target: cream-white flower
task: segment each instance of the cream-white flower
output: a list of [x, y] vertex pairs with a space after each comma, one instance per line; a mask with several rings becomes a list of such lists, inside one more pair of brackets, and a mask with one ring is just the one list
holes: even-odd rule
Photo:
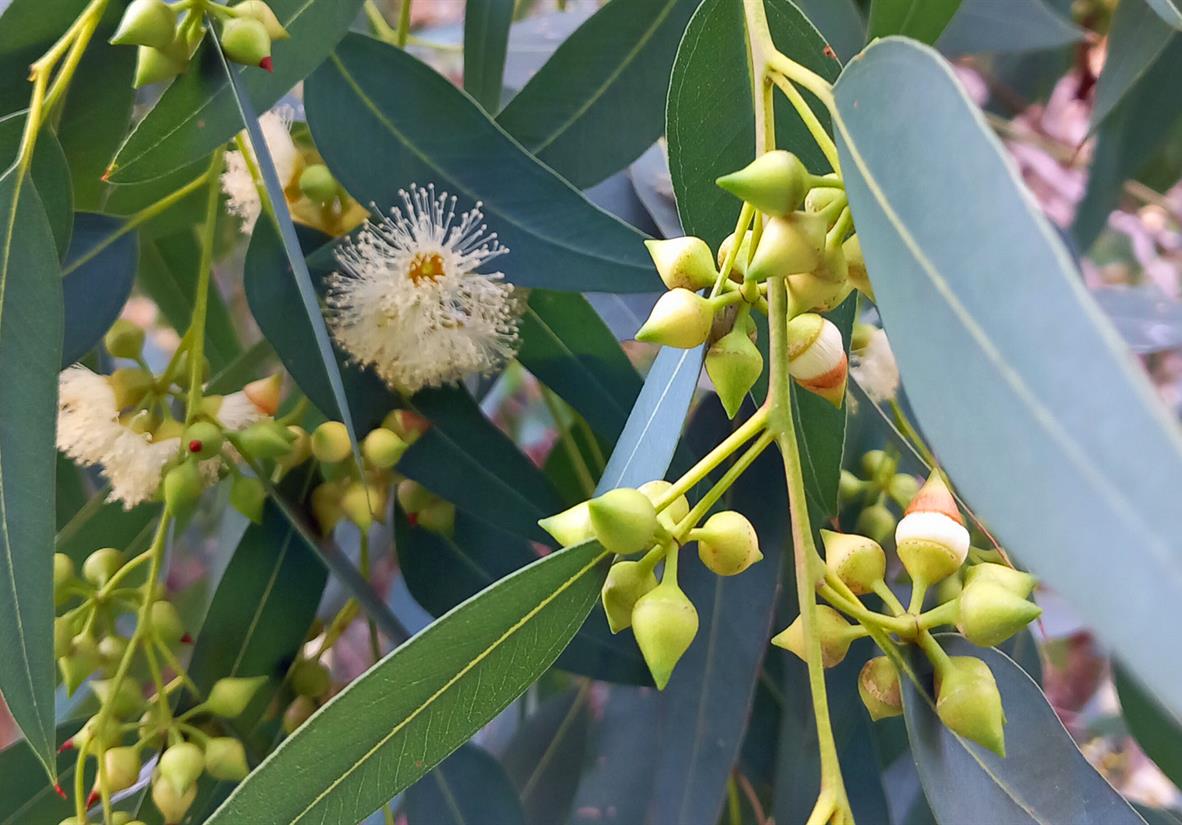
[[487, 235], [479, 202], [474, 209], [457, 216], [456, 197], [413, 185], [409, 192], [400, 192], [403, 204], [377, 222], [370, 222], [353, 241], [337, 252], [341, 270], [329, 279], [328, 319], [338, 343], [359, 363], [371, 366], [388, 383], [407, 392], [454, 382], [470, 374], [492, 372], [514, 353], [517, 342], [517, 323], [522, 310], [502, 272], [477, 272], [478, 268], [507, 251], [492, 234]]
[[112, 486], [108, 501], [121, 501], [125, 509], [130, 509], [152, 498], [160, 487], [165, 466], [179, 454], [181, 443], [179, 436], [154, 443], [147, 434], [139, 434], [125, 428], [123, 433], [102, 461], [102, 474]]
[[[225, 155], [225, 169], [220, 179], [222, 190], [227, 196], [227, 211], [241, 219], [241, 232], [250, 235], [261, 211], [261, 202], [254, 178], [250, 171], [252, 166], [257, 167], [257, 160], [252, 149], [249, 160], [239, 151], [228, 151]], [[276, 170], [280, 182], [285, 188], [291, 185], [299, 168], [300, 154], [290, 134], [295, 111], [289, 106], [281, 106], [263, 114], [259, 119], [259, 125]]]
[[59, 376], [59, 386], [56, 442], [59, 450], [77, 463], [88, 466], [99, 463], [126, 429], [119, 423], [114, 392], [105, 376], [96, 374], [83, 366], [75, 365], [62, 371]]
[[870, 399], [877, 404], [889, 401], [895, 397], [898, 391], [900, 378], [898, 368], [887, 335], [883, 329], [877, 329], [871, 335], [865, 347], [854, 356], [851, 366], [851, 373]]
[[236, 431], [241, 430], [268, 417], [265, 412], [259, 409], [244, 392], [240, 391], [224, 396], [216, 413], [217, 421], [227, 430]]

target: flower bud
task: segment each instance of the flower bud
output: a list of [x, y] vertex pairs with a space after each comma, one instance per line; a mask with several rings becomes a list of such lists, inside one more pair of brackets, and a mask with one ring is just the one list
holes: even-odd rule
[[828, 312], [840, 306], [852, 291], [852, 286], [848, 280], [829, 280], [811, 272], [789, 275], [786, 279], [789, 302], [789, 318], [808, 312]]
[[405, 479], [399, 483], [396, 494], [399, 503], [406, 512], [411, 514], [416, 513], [439, 500], [438, 496], [428, 490], [420, 484], [410, 479]]
[[239, 475], [234, 477], [229, 494], [229, 502], [233, 508], [256, 524], [261, 523], [267, 494], [265, 486], [258, 478], [251, 476]]
[[[818, 604], [816, 608], [817, 627], [815, 629], [820, 641], [823, 667], [828, 668], [836, 666], [844, 659], [851, 644], [857, 636], [857, 629], [851, 626], [839, 612], [826, 605]], [[807, 657], [802, 619], [799, 615], [791, 625], [771, 640], [774, 645], [793, 652], [803, 661], [807, 661]]]
[[266, 420], [249, 425], [236, 436], [243, 451], [253, 458], [260, 459], [280, 459], [291, 455], [295, 435], [282, 425], [274, 421]]
[[897, 458], [887, 454], [884, 450], [868, 450], [860, 459], [860, 465], [865, 476], [881, 485], [885, 485], [895, 472], [897, 468]]
[[151, 606], [149, 613], [149, 623], [151, 631], [159, 641], [167, 646], [172, 646], [178, 643], [185, 634], [184, 626], [179, 614], [172, 603], [163, 599], [155, 601]]
[[67, 596], [65, 589], [74, 579], [75, 570], [73, 561], [70, 557], [62, 553], [54, 553], [53, 560], [53, 582], [55, 603], [60, 604]]
[[244, 747], [238, 739], [231, 737], [212, 737], [206, 742], [204, 751], [205, 771], [215, 779], [226, 781], [241, 781], [249, 772]]
[[98, 713], [88, 719], [72, 738], [72, 743], [76, 749], [80, 749], [85, 745], [91, 745], [88, 749], [92, 753], [106, 749], [111, 745], [117, 742], [120, 736], [117, 725], [110, 718], [100, 727]]
[[104, 336], [104, 346], [113, 357], [129, 359], [137, 359], [141, 356], [145, 336], [143, 328], [129, 320], [120, 318], [116, 321]]
[[142, 766], [138, 751], [133, 747], [123, 746], [107, 749], [103, 754], [103, 758], [107, 790], [112, 793], [117, 793], [130, 787], [138, 781], [140, 772]]
[[[674, 501], [658, 513], [658, 522], [670, 531], [690, 513], [690, 507], [685, 494], [677, 497]], [[638, 489], [655, 505], [674, 487], [671, 483], [662, 479], [658, 479], [644, 483]]]
[[429, 421], [422, 416], [409, 410], [399, 409], [392, 411], [383, 419], [382, 426], [398, 435], [409, 446], [419, 439], [431, 426]]
[[1036, 578], [1028, 573], [1014, 569], [1004, 564], [988, 563], [978, 563], [968, 567], [965, 575], [966, 583], [977, 582], [988, 582], [1000, 586], [1024, 599], [1032, 593], [1037, 582]]
[[736, 328], [719, 339], [708, 350], [705, 360], [705, 368], [713, 383], [729, 419], [734, 419], [751, 389], [762, 373], [764, 364], [761, 352], [744, 331]]
[[317, 709], [316, 703], [310, 698], [305, 696], [297, 696], [286, 709], [283, 715], [282, 722], [283, 730], [289, 735], [295, 732]]
[[987, 748], [1005, 758], [1004, 736], [1005, 717], [1000, 694], [993, 675], [985, 662], [974, 657], [958, 657], [950, 657], [949, 665], [944, 672], [936, 674], [937, 714], [947, 727], [955, 733]]
[[900, 473], [893, 476], [887, 487], [888, 494], [900, 507], [907, 508], [918, 492], [920, 485], [916, 477], [907, 473]]
[[407, 444], [395, 433], [387, 429], [380, 427], [371, 431], [362, 442], [362, 455], [371, 466], [381, 470], [388, 469], [394, 467], [408, 448]]
[[977, 577], [967, 584], [960, 595], [957, 627], [965, 637], [978, 646], [987, 647], [998, 645], [1017, 633], [1042, 614], [1041, 608], [1003, 586], [985, 578]]
[[964, 588], [964, 584], [959, 575], [952, 575], [940, 581], [936, 588], [936, 604], [941, 605], [959, 598]]
[[601, 593], [601, 598], [611, 632], [615, 634], [631, 626], [633, 612], [639, 599], [659, 585], [651, 568], [639, 561], [625, 560], [616, 562], [611, 567]]
[[65, 616], [59, 616], [54, 619], [53, 633], [55, 658], [59, 659], [68, 656], [72, 651], [72, 642], [74, 635], [72, 618]]
[[182, 443], [187, 451], [198, 459], [204, 460], [212, 458], [219, 454], [223, 443], [223, 436], [220, 428], [210, 422], [198, 421], [186, 428], [182, 438]]
[[870, 538], [856, 534], [840, 533], [822, 529], [820, 533], [825, 549], [825, 561], [829, 570], [845, 583], [853, 593], [860, 595], [872, 592], [876, 584], [884, 579], [886, 562], [885, 554], [879, 543]]
[[302, 172], [299, 179], [299, 187], [302, 193], [316, 204], [325, 205], [331, 203], [338, 193], [338, 184], [325, 164], [309, 164]]
[[[835, 187], [813, 187], [805, 196], [803, 208], [808, 212], [820, 212], [829, 206], [843, 194], [843, 190]], [[828, 173], [824, 178], [839, 179], [834, 173]]]
[[158, 768], [157, 773], [152, 782], [151, 791], [152, 800], [168, 825], [174, 825], [181, 822], [188, 810], [196, 799], [197, 791], [196, 785], [192, 783], [184, 793], [177, 792], [172, 782], [164, 777]]
[[252, 17], [240, 17], [227, 20], [223, 27], [220, 40], [227, 58], [234, 62], [262, 68], [270, 71], [271, 39], [263, 23]]
[[174, 467], [166, 473], [163, 483], [163, 496], [168, 511], [178, 519], [185, 519], [196, 506], [203, 492], [203, 478], [195, 460], [187, 460]]
[[811, 272], [821, 265], [826, 235], [825, 219], [817, 215], [800, 212], [795, 212], [787, 216], [770, 218], [765, 226], [754, 255], [747, 269], [746, 279], [758, 282], [772, 277]]
[[656, 685], [661, 691], [666, 686], [677, 663], [689, 647], [698, 630], [698, 614], [693, 604], [675, 583], [670, 581], [659, 585], [638, 599], [631, 617], [633, 632]]
[[788, 322], [789, 373], [801, 387], [819, 395], [837, 407], [841, 406], [845, 391], [848, 372], [848, 363], [840, 331], [834, 324], [821, 316], [809, 313], [797, 316]]
[[344, 517], [344, 512], [341, 506], [341, 498], [342, 492], [339, 485], [331, 482], [325, 482], [313, 489], [310, 498], [310, 509], [322, 533], [327, 536]]
[[290, 36], [268, 4], [262, 0], [246, 0], [234, 6], [232, 10], [240, 16], [250, 17], [262, 23], [267, 33], [272, 40], [284, 40]]
[[711, 516], [701, 527], [691, 531], [690, 538], [697, 541], [699, 557], [704, 565], [717, 575], [725, 576], [737, 575], [762, 559], [763, 555], [759, 548], [758, 537], [754, 528], [746, 517], [736, 511], [722, 511]]
[[895, 532], [897, 521], [893, 513], [886, 507], [880, 504], [876, 504], [865, 508], [860, 512], [855, 524], [855, 532], [870, 537], [881, 545], [888, 543]]
[[801, 161], [793, 154], [784, 150], [773, 150], [761, 155], [741, 170], [718, 178], [715, 184], [738, 198], [751, 204], [758, 210], [770, 216], [783, 217], [793, 212], [801, 206], [809, 186], [809, 173]]
[[594, 531], [591, 525], [589, 508], [587, 502], [582, 502], [566, 510], [554, 515], [543, 519], [538, 522], [539, 526], [556, 540], [562, 548], [571, 547], [581, 544], [594, 537]]
[[383, 522], [388, 501], [385, 491], [377, 485], [363, 483], [355, 480], [347, 486], [340, 500], [340, 505], [345, 517], [363, 530], [369, 529], [375, 519]]
[[[741, 282], [746, 272], [749, 256], [751, 232], [744, 233], [743, 240], [731, 269], [730, 279]], [[732, 232], [719, 246], [717, 260], [718, 267], [721, 269], [734, 243], [735, 233]]]
[[897, 669], [891, 660], [884, 656], [878, 656], [868, 660], [861, 669], [858, 679], [859, 694], [873, 721], [903, 715], [899, 675]]
[[351, 450], [351, 445], [347, 428], [341, 421], [326, 421], [316, 428], [311, 437], [311, 448], [313, 456], [322, 463], [334, 464], [342, 462], [349, 457]]
[[927, 482], [923, 485], [906, 510], [895, 531], [896, 546], [899, 557], [912, 579], [929, 584], [936, 583], [959, 569], [967, 555], [970, 539], [962, 517], [950, 492], [938, 471], [933, 471]]
[[170, 47], [165, 50], [147, 46], [140, 46], [137, 51], [137, 59], [133, 84], [133, 88], [138, 89], [145, 86], [170, 80], [185, 70], [187, 62], [176, 54], [174, 48]]
[[274, 416], [278, 411], [282, 396], [283, 375], [279, 371], [267, 377], [253, 381], [245, 385], [242, 392], [251, 403], [262, 413], [269, 416]]
[[150, 373], [139, 367], [125, 367], [116, 370], [106, 378], [114, 394], [116, 406], [120, 410], [137, 406], [154, 387], [154, 378]]
[[713, 257], [707, 244], [700, 238], [688, 236], [664, 240], [646, 240], [645, 245], [663, 282], [669, 290], [684, 289], [694, 292], [711, 287], [717, 279], [717, 272], [714, 267]]
[[61, 674], [68, 696], [72, 696], [77, 689], [95, 670], [100, 664], [97, 655], [93, 650], [81, 650], [75, 649], [57, 660], [58, 668]]
[[714, 316], [713, 306], [706, 299], [687, 289], [676, 288], [660, 296], [650, 315], [635, 337], [639, 341], [686, 349], [695, 347], [705, 342], [710, 334]]
[[142, 689], [132, 677], [128, 676], [119, 683], [118, 690], [114, 690], [114, 679], [92, 680], [90, 687], [103, 706], [110, 706], [110, 711], [118, 718], [129, 718], [139, 713], [144, 705], [144, 699]]
[[236, 718], [242, 713], [261, 687], [267, 682], [267, 676], [257, 676], [253, 677], [225, 677], [215, 682], [209, 693], [205, 706], [211, 714], [224, 718]]
[[454, 536], [455, 508], [453, 503], [440, 499], [419, 511], [416, 516], [418, 526], [429, 531], [448, 537]]
[[157, 770], [163, 779], [170, 783], [178, 795], [183, 795], [192, 787], [204, 769], [204, 756], [200, 747], [190, 742], [182, 742], [169, 746], [160, 757]]
[[290, 678], [292, 688], [297, 695], [306, 696], [312, 698], [320, 698], [327, 694], [331, 687], [331, 676], [327, 667], [318, 661], [310, 659], [302, 659], [293, 666]]
[[301, 427], [297, 425], [288, 425], [287, 430], [290, 443], [290, 448], [287, 454], [276, 459], [277, 465], [285, 469], [291, 469], [304, 463], [311, 455], [311, 440], [309, 434]]
[[848, 277], [853, 286], [874, 302], [875, 296], [868, 275], [858, 236], [854, 234], [843, 243], [842, 248], [846, 260]]
[[630, 488], [617, 488], [588, 501], [589, 518], [596, 538], [603, 547], [610, 552], [623, 555], [638, 552], [651, 546], [659, 525], [655, 509], [650, 499], [638, 490]]
[[[177, 22], [175, 11], [162, 0], [132, 0], [126, 9], [114, 34], [109, 42], [114, 45], [129, 45], [151, 47], [158, 49], [164, 49], [171, 45], [175, 39]], [[110, 350], [116, 357], [135, 357], [118, 354]]]
[[840, 473], [838, 491], [838, 498], [843, 504], [851, 501], [864, 493], [870, 483], [860, 479], [851, 472], [843, 469]]
[[120, 550], [108, 547], [98, 549], [89, 554], [83, 563], [82, 570], [83, 578], [97, 587], [105, 585], [110, 579], [123, 565], [125, 560], [124, 555]]

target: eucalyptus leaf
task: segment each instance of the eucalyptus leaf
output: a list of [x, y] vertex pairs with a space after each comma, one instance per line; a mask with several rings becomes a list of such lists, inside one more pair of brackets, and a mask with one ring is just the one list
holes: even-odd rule
[[481, 202], [489, 228], [510, 251], [495, 263], [514, 284], [572, 291], [638, 292], [655, 289], [660, 285], [642, 242], [644, 236], [590, 204], [573, 187], [531, 156], [470, 99], [437, 72], [403, 51], [359, 35], [349, 35], [334, 55], [307, 80], [305, 96], [309, 124], [317, 145], [334, 174], [354, 197], [383, 211], [401, 203], [398, 192], [418, 183], [458, 197], [457, 209], [466, 210]]
[[1090, 118], [1090, 127], [1093, 131], [1113, 112], [1122, 99], [1134, 89], [1162, 54], [1171, 40], [1181, 36], [1153, 12], [1145, 2], [1121, 3], [1116, 7], [1109, 29], [1105, 62], [1096, 86], [1094, 104]]
[[1155, 13], [1157, 13], [1161, 19], [1176, 29], [1182, 29], [1182, 7], [1177, 0], [1145, 0]]
[[576, 794], [573, 809], [568, 825], [598, 825], [605, 821], [618, 824], [643, 822], [651, 795], [654, 772], [661, 753], [658, 725], [658, 698], [655, 692], [615, 686], [603, 704], [601, 715], [592, 730], [587, 766]]
[[467, 0], [464, 15], [464, 89], [488, 112], [494, 114], [499, 110], [502, 91], [502, 83], [510, 25], [513, 19], [515, 0]]
[[1182, 784], [1182, 716], [1171, 712], [1155, 697], [1119, 666], [1114, 669], [1115, 683], [1121, 706], [1122, 714], [1131, 733], [1141, 748], [1176, 786]]
[[828, 42], [842, 61], [846, 61], [860, 51], [866, 40], [866, 23], [857, 0], [793, 0], [801, 11]]
[[[1182, 554], [1178, 550], [1179, 513], [1172, 503], [1170, 480], [1182, 477], [1182, 439], [1124, 345], [1087, 294], [1069, 255], [1017, 178], [1000, 145], [936, 52], [908, 40], [890, 39], [871, 46], [836, 85], [837, 125], [847, 190], [887, 330], [919, 422], [961, 493], [1007, 547], [1076, 608], [1169, 707], [1182, 708], [1182, 662], [1159, 654], [1164, 641], [1161, 606], [1182, 603]], [[1013, 307], [1056, 307], [1055, 325], [1031, 324], [1029, 314]], [[890, 95], [886, 85], [911, 89], [907, 96]], [[1113, 547], [1122, 547], [1120, 565], [1114, 568]], [[906, 171], [923, 167], [923, 177]]]
[[587, 685], [548, 698], [520, 726], [501, 755], [502, 765], [519, 793], [527, 825], [550, 825], [566, 821], [571, 812], [580, 777], [586, 751], [592, 713]]
[[[24, 825], [35, 822], [55, 822], [73, 814], [74, 804], [58, 796], [46, 778], [43, 763], [26, 741], [19, 740], [0, 751], [0, 825]], [[77, 752], [67, 751], [56, 756], [57, 774], [63, 781], [72, 777]], [[81, 720], [66, 721], [57, 726], [55, 742], [63, 742], [74, 734], [82, 724]]]
[[1084, 31], [1048, 7], [1043, 0], [962, 0], [961, 5], [935, 44], [946, 55], [978, 54], [985, 52], [1024, 52], [1062, 48], [1082, 40]]
[[868, 28], [868, 40], [883, 38], [892, 35], [903, 35], [925, 43], [934, 43], [952, 19], [960, 6], [962, 0], [871, 0]]
[[480, 825], [485, 822], [500, 825], [525, 825], [524, 815], [514, 787], [495, 758], [477, 746], [469, 744], [463, 746], [406, 791], [404, 805], [407, 825]]
[[[69, 245], [73, 222], [73, 207], [69, 168], [57, 138], [50, 129], [44, 128], [38, 137], [30, 169], [30, 174], [50, 226], [55, 247], [59, 258], [64, 255]], [[0, 117], [0, 168], [7, 169], [15, 160], [24, 133], [25, 115], [24, 110]]]
[[[129, 296], [135, 278], [138, 258], [137, 239], [134, 234], [125, 234], [96, 253], [90, 254], [103, 239], [123, 222], [119, 219], [97, 214], [76, 213], [70, 247], [64, 261], [63, 289], [65, 332], [61, 363], [63, 368], [77, 361], [95, 346], [118, 317]], [[86, 261], [77, 265], [73, 263], [84, 256]]]

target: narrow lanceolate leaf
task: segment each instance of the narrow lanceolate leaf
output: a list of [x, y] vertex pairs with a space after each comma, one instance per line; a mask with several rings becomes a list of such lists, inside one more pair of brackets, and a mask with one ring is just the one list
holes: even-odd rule
[[946, 55], [1018, 52], [1057, 49], [1076, 43], [1083, 37], [1083, 30], [1053, 10], [1042, 0], [964, 0], [935, 45]]
[[1145, 0], [1148, 4], [1160, 18], [1176, 29], [1182, 29], [1182, 4], [1177, 0]]
[[[57, 795], [52, 786], [45, 778], [43, 762], [25, 740], [18, 740], [0, 752], [0, 825], [22, 825], [39, 822], [57, 822], [74, 813], [73, 804]], [[61, 782], [66, 783], [71, 779], [76, 761], [76, 751], [66, 751], [56, 757], [58, 775]], [[78, 731], [83, 719], [61, 723], [57, 728], [55, 742], [63, 742]]]
[[934, 43], [954, 16], [962, 0], [872, 0], [868, 28], [868, 40], [894, 35], [903, 35], [927, 43]]
[[1142, 749], [1175, 785], [1182, 783], [1182, 715], [1172, 713], [1163, 706], [1160, 701], [1118, 666], [1115, 670], [1115, 681], [1123, 715], [1130, 732]]
[[680, 37], [699, 0], [611, 0], [559, 46], [555, 53], [510, 102], [497, 121], [538, 158], [581, 189], [596, 184], [639, 157], [662, 133], [661, 107], [668, 88], [669, 72]]
[[[203, 158], [242, 129], [234, 92], [218, 57], [212, 35], [206, 34], [206, 41], [198, 50], [185, 73], [171, 84], [148, 114], [136, 126], [117, 153], [109, 179], [116, 184], [134, 183], [157, 178]], [[363, 0], [274, 0], [269, 4], [291, 38], [273, 42], [273, 73], [251, 66], [234, 66], [233, 71], [255, 107], [262, 111], [270, 107], [321, 63], [355, 19]]]
[[358, 821], [428, 772], [514, 699], [555, 660], [597, 598], [608, 554], [593, 541], [549, 556], [511, 576], [451, 612], [391, 654], [335, 697], [279, 747], [207, 821], [220, 825], [244, 822], [309, 823]]
[[1090, 128], [1094, 130], [1113, 112], [1116, 107], [1137, 85], [1161, 55], [1171, 40], [1182, 36], [1155, 14], [1145, 2], [1120, 3], [1114, 13], [1108, 36], [1106, 56], [1102, 72], [1096, 86], [1095, 101], [1090, 120]]
[[501, 755], [501, 763], [519, 793], [527, 825], [547, 825], [567, 821], [583, 768], [592, 713], [588, 683], [579, 688], [574, 688], [546, 700], [516, 731]]
[[912, 656], [913, 673], [925, 687], [921, 690], [906, 675], [901, 679], [907, 727], [913, 754], [927, 800], [940, 825], [979, 825], [982, 811], [988, 811], [992, 825], [1042, 825], [1046, 823], [1071, 823], [1075, 825], [1144, 825], [1140, 816], [1085, 759], [1038, 688], [1012, 660], [993, 648], [978, 648], [956, 634], [942, 634], [937, 637], [950, 656], [978, 656], [990, 667], [998, 686], [1007, 720], [1005, 728], [1007, 757], [1002, 758], [951, 733], [938, 718], [928, 688], [930, 671], [921, 655]]
[[516, 790], [495, 758], [477, 746], [468, 744], [461, 748], [406, 792], [404, 808], [408, 825], [479, 825], [484, 822], [500, 825], [526, 825]]
[[60, 270], [51, 230], [32, 182], [14, 167], [0, 177], [0, 386], [7, 389], [0, 393], [0, 691], [19, 727], [48, 772], [54, 774], [54, 691], [52, 578], [49, 561], [54, 545], [54, 428], [62, 331]]
[[135, 276], [138, 256], [137, 237], [134, 233], [125, 234], [100, 249], [96, 248], [123, 222], [119, 219], [97, 214], [78, 213], [75, 217], [71, 243], [64, 265], [66, 271], [63, 283], [65, 322], [65, 335], [61, 360], [63, 368], [78, 360], [95, 346], [117, 318], [130, 293]]
[[[1182, 519], [1172, 497], [1172, 481], [1182, 477], [1182, 439], [1119, 337], [1088, 296], [1068, 253], [1016, 176], [1001, 147], [935, 51], [906, 40], [890, 39], [871, 46], [845, 73], [835, 89], [842, 164], [856, 224], [878, 294], [878, 302], [918, 419], [956, 485], [1005, 546], [1068, 600], [1169, 708], [1182, 710], [1182, 661], [1160, 653], [1167, 640], [1161, 610], [1182, 603]], [[1038, 324], [1032, 312], [1056, 306], [1056, 324]], [[901, 98], [888, 92], [899, 83], [914, 92]]]
[[464, 70], [463, 75], [464, 89], [488, 112], [494, 114], [499, 110], [502, 91], [502, 84], [509, 32], [514, 10], [514, 0], [467, 0], [464, 16]]
[[514, 284], [572, 291], [644, 292], [660, 287], [638, 232], [589, 203], [578, 191], [533, 157], [466, 96], [438, 73], [402, 50], [358, 35], [349, 35], [334, 55], [307, 80], [305, 97], [309, 123], [317, 145], [336, 176], [355, 198], [384, 210], [400, 203], [398, 192], [416, 183], [454, 194], [462, 211], [481, 201], [489, 228], [510, 251], [495, 263]]

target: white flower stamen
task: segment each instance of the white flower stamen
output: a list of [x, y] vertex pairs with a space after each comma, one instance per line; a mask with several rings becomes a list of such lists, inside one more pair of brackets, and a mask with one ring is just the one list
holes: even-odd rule
[[895, 397], [898, 391], [900, 379], [899, 372], [887, 335], [883, 329], [877, 329], [871, 335], [866, 345], [860, 352], [856, 353], [851, 365], [851, 372], [858, 383], [874, 403], [879, 404], [889, 401]]
[[[257, 168], [257, 160], [252, 149], [249, 161], [238, 151], [228, 151], [225, 155], [225, 169], [220, 179], [222, 190], [227, 196], [227, 210], [241, 220], [241, 232], [250, 235], [261, 211], [261, 201], [255, 181], [250, 170], [252, 165]], [[298, 170], [300, 159], [299, 151], [291, 137], [290, 130], [294, 117], [294, 110], [289, 106], [281, 106], [263, 114], [259, 119], [259, 125], [276, 170], [280, 182], [285, 188], [291, 185]]]

